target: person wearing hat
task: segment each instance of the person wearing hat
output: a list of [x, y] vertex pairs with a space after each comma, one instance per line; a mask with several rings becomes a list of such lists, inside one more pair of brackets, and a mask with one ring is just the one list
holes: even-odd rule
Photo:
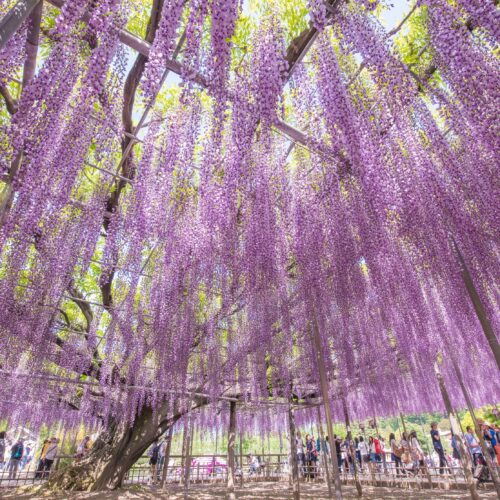
[[43, 466], [42, 470], [43, 472], [42, 474], [44, 478], [48, 477], [50, 470], [57, 455], [59, 439], [52, 437], [48, 446], [45, 453], [45, 457], [43, 461]]

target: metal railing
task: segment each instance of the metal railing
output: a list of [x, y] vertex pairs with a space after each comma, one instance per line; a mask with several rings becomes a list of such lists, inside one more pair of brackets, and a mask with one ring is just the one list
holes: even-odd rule
[[[461, 490], [466, 488], [466, 480], [462, 466], [452, 466], [441, 469], [434, 466], [414, 467], [409, 464], [397, 468], [394, 462], [360, 463], [356, 461], [357, 475], [362, 484], [395, 487], [423, 489], [450, 489]], [[285, 454], [261, 454], [259, 466], [248, 463], [244, 456], [242, 466], [240, 463], [240, 455], [236, 457], [235, 475], [237, 482], [288, 480], [290, 472], [289, 457]], [[180, 483], [186, 478], [186, 465], [183, 465], [183, 457], [179, 455], [172, 455], [167, 466], [160, 461], [154, 469], [149, 464], [149, 458], [144, 456], [130, 469], [125, 477], [124, 484], [157, 484], [161, 482], [164, 467], [166, 467], [166, 474], [165, 478], [167, 483]], [[50, 472], [38, 472], [38, 461], [32, 461], [26, 464], [13, 475], [8, 473], [8, 461], [0, 470], [0, 486], [13, 488], [42, 482], [47, 480], [50, 474], [73, 460], [74, 456], [63, 455], [56, 457]], [[225, 482], [227, 478], [226, 455], [192, 455], [189, 470], [189, 481], [193, 483], [208, 483]], [[320, 454], [315, 462], [299, 464], [299, 474], [301, 481], [325, 481], [324, 458]], [[345, 484], [350, 484], [355, 480], [353, 464], [342, 461], [340, 469], [341, 479]], [[333, 479], [333, 467], [328, 456], [327, 460], [330, 478]], [[495, 465], [497, 474], [500, 474], [500, 467]]]

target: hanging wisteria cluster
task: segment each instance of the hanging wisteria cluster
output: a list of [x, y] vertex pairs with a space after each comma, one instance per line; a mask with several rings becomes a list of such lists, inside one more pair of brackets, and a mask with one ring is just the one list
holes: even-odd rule
[[[241, 7], [237, 0], [214, 2], [165, 0], [140, 85], [147, 107], [154, 103], [178, 43], [185, 43], [181, 59], [182, 96], [153, 111], [144, 138], [132, 138], [141, 145], [129, 153], [119, 119], [128, 56], [119, 43], [128, 17], [127, 1], [66, 1], [51, 32], [53, 46], [33, 80], [23, 90], [9, 126], [1, 131], [0, 165], [10, 178], [3, 189], [0, 237], [0, 412], [18, 422], [28, 419], [33, 427], [63, 419], [70, 425], [119, 419], [132, 423], [144, 408], [175, 401], [187, 409], [195, 391], [215, 405], [222, 394], [240, 398], [253, 411], [239, 417], [246, 427], [268, 431], [281, 429], [290, 397], [308, 400], [320, 397], [313, 331], [319, 329], [334, 415], [342, 419], [345, 399], [353, 419], [442, 409], [433, 366], [439, 362], [455, 406], [464, 404], [453, 363], [456, 359], [476, 405], [500, 399], [498, 366], [473, 305], [464, 273], [469, 275], [493, 330], [498, 332], [498, 180], [497, 176], [499, 83], [496, 61], [499, 10], [490, 1], [418, 1], [417, 8], [427, 12], [427, 49], [434, 65], [422, 75], [404, 63], [373, 13], [379, 1], [339, 2], [333, 15], [324, 2], [308, 1], [313, 29], [320, 30], [306, 62], [298, 65], [291, 79], [283, 25], [275, 6], [262, 15], [246, 57], [233, 69], [231, 41]], [[24, 24], [0, 54], [0, 82], [12, 77], [23, 61]], [[306, 144], [294, 146], [274, 128], [286, 115], [308, 134]], [[201, 413], [196, 422], [203, 428], [214, 422]]]

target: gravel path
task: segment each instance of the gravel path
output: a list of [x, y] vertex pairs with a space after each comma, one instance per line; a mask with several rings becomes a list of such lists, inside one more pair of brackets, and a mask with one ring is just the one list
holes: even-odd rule
[[[36, 499], [65, 500], [88, 499], [102, 500], [141, 499], [147, 500], [160, 499], [180, 500], [184, 498], [182, 486], [172, 486], [169, 492], [162, 492], [154, 488], [142, 485], [129, 487], [113, 492], [57, 494], [50, 492], [35, 492], [24, 489], [1, 491], [0, 498], [13, 500]], [[363, 500], [434, 500], [438, 499], [447, 500], [465, 500], [470, 497], [466, 491], [441, 491], [437, 490], [429, 491], [407, 490], [399, 488], [386, 488], [363, 486]], [[292, 498], [287, 482], [256, 482], [247, 484], [242, 488], [236, 488], [236, 499], [287, 500]], [[191, 485], [189, 493], [189, 499], [209, 500], [224, 498], [226, 491], [224, 485], [205, 485]], [[301, 499], [328, 499], [327, 489], [324, 484], [314, 483], [301, 483]], [[358, 498], [354, 486], [343, 486], [344, 499], [353, 499]], [[480, 489], [480, 499], [496, 499], [496, 493], [491, 490], [487, 491]]]

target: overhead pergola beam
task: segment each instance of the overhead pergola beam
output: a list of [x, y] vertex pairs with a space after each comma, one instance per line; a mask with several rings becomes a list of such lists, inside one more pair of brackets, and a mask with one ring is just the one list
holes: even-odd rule
[[[311, 27], [307, 34], [299, 35], [302, 40], [297, 49], [289, 49], [288, 53], [290, 69], [295, 67], [298, 62], [302, 60], [314, 41], [317, 35], [315, 28]], [[120, 41], [125, 45], [145, 56], [148, 57], [151, 47], [150, 43], [124, 29], [119, 29], [119, 35]], [[292, 126], [282, 121], [278, 120], [274, 125], [275, 129], [288, 137], [292, 141], [308, 148], [311, 148], [312, 139], [308, 138], [304, 133], [296, 129]], [[168, 58], [165, 63], [165, 68], [179, 76], [185, 74], [182, 64], [175, 60]], [[208, 88], [209, 84], [205, 77], [197, 72], [192, 77], [192, 81], [204, 88]], [[49, 0], [49, 3], [59, 8], [63, 7], [65, 0]], [[321, 156], [325, 156], [325, 152], [318, 152]], [[335, 5], [339, 4], [341, 0], [336, 0]], [[83, 15], [83, 20], [87, 19], [87, 15]], [[336, 157], [332, 153], [332, 159]]]
[[[309, 28], [303, 31], [297, 38], [292, 41], [287, 49], [286, 59], [289, 65], [287, 78], [289, 79], [298, 65], [304, 58], [312, 46], [320, 32], [311, 24]], [[327, 8], [327, 18], [332, 17], [336, 12], [342, 0], [325, 0]]]
[[36, 6], [40, 3], [40, 0], [20, 0], [15, 5], [0, 21], [0, 51], [7, 43], [31, 13]]

